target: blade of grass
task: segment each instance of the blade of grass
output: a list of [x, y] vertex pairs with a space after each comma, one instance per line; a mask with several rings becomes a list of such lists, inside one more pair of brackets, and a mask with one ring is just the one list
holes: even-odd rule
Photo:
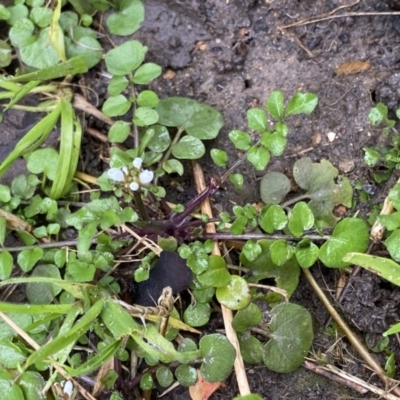
[[20, 100], [32, 90], [40, 84], [40, 81], [35, 80], [37, 81], [33, 81], [29, 82], [23, 86], [22, 86], [18, 92], [16, 92], [9, 104], [4, 108], [4, 111], [6, 111]]

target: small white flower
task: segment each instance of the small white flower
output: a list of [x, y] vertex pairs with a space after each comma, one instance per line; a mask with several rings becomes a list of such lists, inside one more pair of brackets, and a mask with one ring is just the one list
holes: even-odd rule
[[125, 166], [124, 165], [121, 169], [124, 174], [127, 175], [128, 175], [129, 171], [129, 169]]
[[119, 182], [121, 182], [125, 180], [124, 174], [121, 169], [117, 168], [110, 168], [107, 172], [108, 177], [113, 180]]
[[133, 167], [138, 168], [136, 169], [141, 169], [143, 161], [142, 158], [138, 157], [136, 157], [133, 161]]
[[133, 181], [134, 182], [131, 182], [129, 186], [132, 191], [137, 191], [139, 189], [139, 185], [138, 183]]
[[154, 178], [154, 174], [153, 171], [145, 169], [139, 173], [139, 179], [142, 184], [146, 184], [150, 183], [153, 179]]

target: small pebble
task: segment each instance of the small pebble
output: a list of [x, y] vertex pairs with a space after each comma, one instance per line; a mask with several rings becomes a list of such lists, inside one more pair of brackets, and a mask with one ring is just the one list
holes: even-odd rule
[[336, 137], [336, 133], [332, 132], [328, 132], [327, 135], [327, 137], [329, 142], [333, 142], [334, 141]]

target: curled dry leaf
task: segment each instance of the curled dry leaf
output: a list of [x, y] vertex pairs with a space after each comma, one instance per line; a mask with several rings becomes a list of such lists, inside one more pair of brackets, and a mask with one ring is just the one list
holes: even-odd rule
[[336, 67], [336, 74], [340, 76], [343, 75], [347, 75], [356, 74], [367, 71], [371, 68], [371, 64], [368, 62], [357, 60], [353, 61], [346, 62]]

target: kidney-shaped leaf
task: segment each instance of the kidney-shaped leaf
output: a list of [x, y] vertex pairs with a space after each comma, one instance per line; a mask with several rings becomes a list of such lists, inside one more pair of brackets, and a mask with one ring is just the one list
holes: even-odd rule
[[367, 225], [363, 220], [355, 218], [346, 218], [339, 223], [334, 230], [331, 237], [321, 246], [319, 256], [324, 265], [331, 268], [342, 268], [350, 265], [350, 263], [343, 261], [343, 257], [348, 253], [353, 252], [363, 252], [367, 249], [369, 241], [369, 234]]
[[159, 115], [159, 124], [171, 127], [178, 127], [183, 129], [190, 135], [202, 140], [215, 138], [224, 124], [222, 116], [217, 110], [210, 106], [191, 99], [180, 97], [171, 97], [160, 101], [160, 102], [156, 109]]
[[271, 371], [282, 373], [286, 373], [294, 371], [301, 365], [311, 346], [313, 341], [313, 336], [312, 321], [310, 313], [303, 307], [299, 305], [288, 303], [281, 303], [274, 307], [271, 312], [271, 320], [269, 327], [272, 333], [272, 338], [266, 343], [263, 356], [264, 363]]

